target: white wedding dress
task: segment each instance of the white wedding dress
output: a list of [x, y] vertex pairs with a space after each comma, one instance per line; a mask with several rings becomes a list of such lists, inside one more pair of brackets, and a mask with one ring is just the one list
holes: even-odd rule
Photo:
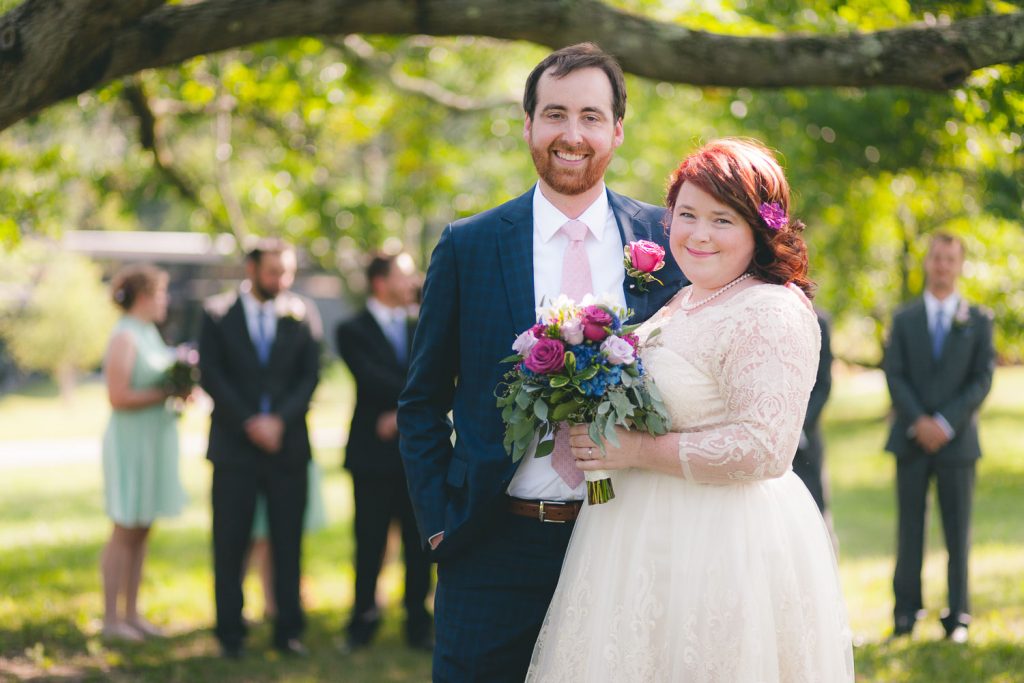
[[615, 499], [604, 505], [586, 506], [577, 522], [556, 591], [534, 650], [528, 681], [643, 683], [836, 683], [854, 681], [851, 636], [829, 535], [810, 493], [791, 468], [817, 366], [821, 334], [803, 293], [781, 286], [760, 283], [723, 302], [691, 313], [658, 314], [637, 331], [643, 341], [659, 326], [662, 333], [643, 344], [642, 360], [661, 391], [679, 439], [683, 478], [634, 469], [614, 472]]

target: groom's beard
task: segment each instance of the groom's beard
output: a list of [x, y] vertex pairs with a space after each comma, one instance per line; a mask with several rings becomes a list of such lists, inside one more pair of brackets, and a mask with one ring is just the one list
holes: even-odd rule
[[[539, 148], [531, 144], [530, 150], [538, 175], [547, 185], [560, 194], [572, 196], [581, 194], [593, 187], [601, 180], [612, 158], [613, 150], [600, 157], [596, 157], [593, 149], [587, 143], [572, 147], [556, 143], [545, 149]], [[553, 157], [556, 150], [574, 154], [582, 154], [586, 156], [585, 163], [577, 168], [558, 167]]]

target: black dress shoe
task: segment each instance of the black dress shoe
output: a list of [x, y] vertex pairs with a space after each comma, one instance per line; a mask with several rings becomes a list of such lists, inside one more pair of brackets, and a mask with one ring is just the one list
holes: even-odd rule
[[295, 657], [304, 658], [309, 656], [309, 651], [300, 640], [296, 638], [292, 638], [283, 643], [279, 643], [275, 645], [275, 649], [282, 654], [289, 657]]
[[356, 650], [367, 647], [371, 642], [375, 636], [380, 626], [381, 622], [378, 611], [374, 610], [367, 614], [353, 618], [349, 623], [347, 627], [347, 645], [350, 650]]

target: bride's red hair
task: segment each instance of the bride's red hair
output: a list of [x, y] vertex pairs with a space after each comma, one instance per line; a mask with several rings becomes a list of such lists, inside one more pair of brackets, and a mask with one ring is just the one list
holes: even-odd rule
[[[738, 138], [722, 138], [708, 143], [685, 158], [669, 178], [666, 202], [671, 217], [682, 183], [690, 182], [739, 213], [752, 228], [755, 240], [755, 253], [749, 269], [758, 279], [775, 284], [795, 284], [809, 297], [813, 297], [814, 283], [807, 278], [808, 266], [807, 247], [801, 235], [805, 225], [800, 221], [789, 216], [790, 189], [784, 173], [772, 152], [757, 140]], [[767, 222], [762, 215], [761, 206], [775, 204], [789, 222], [783, 227], [776, 229], [768, 224], [777, 222], [773, 215]]]

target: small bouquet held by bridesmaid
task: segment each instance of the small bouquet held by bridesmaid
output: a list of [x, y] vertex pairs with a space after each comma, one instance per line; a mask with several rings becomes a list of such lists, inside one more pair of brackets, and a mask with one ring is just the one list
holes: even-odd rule
[[176, 413], [181, 413], [184, 401], [198, 383], [200, 379], [199, 360], [198, 350], [193, 345], [183, 344], [175, 348], [175, 358], [171, 365], [164, 372], [162, 385], [164, 390], [169, 394], [174, 404], [172, 407]]
[[[554, 448], [553, 432], [565, 426], [560, 423], [589, 424], [589, 437], [605, 452], [605, 440], [617, 446], [616, 425], [656, 435], [667, 433], [668, 417], [660, 395], [652, 380], [645, 372], [637, 350], [638, 339], [633, 332], [639, 325], [622, 325], [629, 312], [613, 304], [588, 296], [579, 305], [563, 295], [551, 305], [538, 309], [538, 323], [518, 336], [512, 347], [515, 354], [502, 360], [514, 364], [496, 389], [497, 403], [506, 426], [503, 444], [507, 452], [517, 463], [536, 442], [536, 457], [549, 456]], [[599, 504], [615, 498], [609, 472], [600, 470], [585, 472], [589, 504]]]

